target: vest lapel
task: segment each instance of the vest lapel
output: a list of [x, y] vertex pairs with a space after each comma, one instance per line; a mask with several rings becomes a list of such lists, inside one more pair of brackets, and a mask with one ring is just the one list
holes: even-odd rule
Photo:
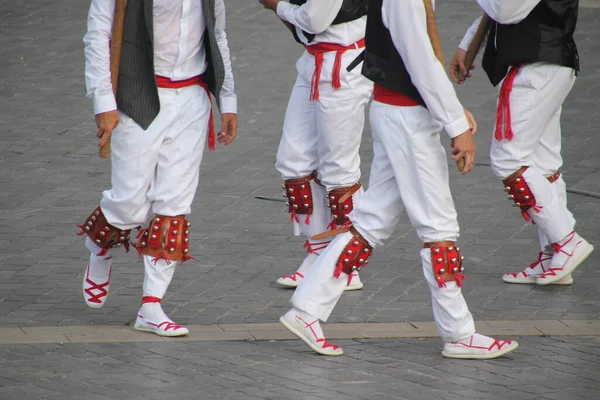
[[142, 0], [144, 1], [144, 5], [143, 9], [144, 13], [144, 17], [152, 45], [154, 45], [153, 24], [153, 0]]

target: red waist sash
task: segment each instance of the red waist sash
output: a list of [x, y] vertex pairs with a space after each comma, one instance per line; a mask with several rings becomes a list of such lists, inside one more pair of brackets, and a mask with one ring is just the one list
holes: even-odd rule
[[417, 106], [421, 105], [419, 102], [412, 98], [399, 92], [386, 88], [379, 84], [375, 83], [374, 86], [373, 96], [374, 101], [394, 106], [408, 107], [411, 106]]
[[174, 81], [169, 78], [157, 75], [155, 75], [157, 87], [161, 88], [178, 89], [195, 85], [199, 85], [204, 88], [207, 94], [210, 104], [208, 128], [208, 146], [211, 151], [214, 151], [216, 142], [213, 116], [212, 109], [212, 100], [210, 91], [207, 84], [204, 80], [203, 75], [200, 75], [186, 79], [177, 81]]
[[333, 43], [319, 43], [314, 45], [310, 45], [306, 47], [307, 52], [315, 57], [315, 70], [312, 78], [311, 93], [310, 100], [319, 100], [319, 85], [324, 59], [324, 54], [330, 52], [336, 52], [336, 56], [333, 68], [332, 77], [332, 87], [337, 90], [337, 89], [341, 88], [341, 72], [342, 56], [347, 50], [363, 48], [365, 47], [365, 41], [364, 38], [353, 44], [348, 46], [344, 46]]

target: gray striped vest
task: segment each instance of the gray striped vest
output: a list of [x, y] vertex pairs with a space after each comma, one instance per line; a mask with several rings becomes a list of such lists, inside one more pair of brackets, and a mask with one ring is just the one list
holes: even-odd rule
[[[160, 105], [154, 70], [153, 31], [153, 0], [128, 0], [127, 4], [119, 73], [116, 97], [118, 109], [131, 118], [145, 130], [147, 129], [159, 113]], [[215, 36], [215, 0], [202, 0], [203, 8], [207, 30], [204, 36], [206, 56], [208, 67], [204, 75], [205, 80], [219, 107], [220, 103], [219, 96], [225, 76], [223, 60]]]

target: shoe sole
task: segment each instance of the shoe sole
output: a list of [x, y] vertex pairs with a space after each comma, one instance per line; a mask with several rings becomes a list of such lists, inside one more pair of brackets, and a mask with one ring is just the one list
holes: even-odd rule
[[464, 359], [476, 359], [481, 360], [498, 358], [508, 353], [513, 351], [519, 347], [519, 343], [515, 342], [513, 344], [504, 349], [490, 355], [478, 355], [460, 354], [456, 354], [448, 353], [442, 350], [442, 355], [447, 358]]
[[317, 347], [312, 343], [308, 339], [289, 324], [285, 321], [283, 317], [279, 317], [279, 321], [283, 326], [300, 339], [304, 342], [312, 349], [316, 352], [322, 355], [329, 356], [340, 356], [344, 354], [342, 349], [340, 347], [340, 353], [334, 354], [325, 352], [321, 349]]
[[[82, 291], [84, 299], [85, 302], [88, 307], [96, 309], [101, 308], [105, 303], [108, 296], [108, 292], [107, 295], [103, 297], [105, 300], [101, 303], [100, 304], [96, 303], [91, 303], [87, 300], [85, 291], [86, 287], [86, 278], [88, 271], [89, 267], [87, 267], [85, 271], [84, 271], [82, 287]], [[110, 284], [108, 287], [110, 288]], [[106, 291], [109, 292], [109, 290]]]
[[359, 290], [363, 288], [364, 286], [365, 285], [361, 282], [360, 284], [347, 286], [346, 287], [344, 290], [345, 291], [350, 291]]
[[592, 253], [594, 249], [593, 245], [589, 244], [588, 250], [583, 253], [578, 262], [573, 265], [570, 269], [566, 270], [566, 273], [561, 276], [554, 277], [536, 281], [536, 284], [541, 286], [551, 284], [556, 282], [562, 279], [567, 275], [572, 273], [578, 266], [586, 260], [588, 256]]
[[134, 326], [133, 328], [138, 331], [145, 332], [153, 333], [159, 336], [168, 337], [175, 337], [184, 336], [189, 334], [189, 331], [184, 333], [176, 333], [174, 332], [172, 333], [157, 331], [151, 328], [147, 328]]
[[[535, 285], [537, 284], [536, 280], [521, 281], [517, 280], [508, 280], [503, 277], [503, 281], [510, 284], [530, 284]], [[572, 285], [574, 281], [572, 277], [570, 280], [560, 280], [553, 283], [555, 285]]]
[[284, 281], [283, 282], [278, 280], [276, 283], [277, 284], [283, 287], [288, 288], [295, 288], [299, 285], [296, 282], [288, 283]]

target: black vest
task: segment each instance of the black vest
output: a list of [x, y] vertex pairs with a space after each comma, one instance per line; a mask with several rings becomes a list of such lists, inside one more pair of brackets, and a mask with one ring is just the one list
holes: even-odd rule
[[510, 66], [539, 62], [545, 62], [559, 65], [579, 70], [579, 59], [576, 45], [573, 38], [578, 16], [579, 0], [542, 0], [523, 21], [516, 24], [502, 24], [492, 21], [487, 43], [483, 58], [482, 65], [494, 87], [505, 77]]
[[[367, 0], [344, 0], [340, 10], [333, 22], [332, 25], [336, 25], [353, 21], [359, 19], [367, 14]], [[300, 6], [306, 3], [308, 0], [289, 0], [290, 4]], [[313, 41], [315, 34], [311, 34], [303, 30], [303, 35], [305, 36], [309, 43]], [[295, 29], [292, 32], [296, 41], [299, 43], [303, 44], [298, 35]], [[324, 1], [326, 0], [319, 0]]]
[[[145, 130], [149, 127], [160, 111], [160, 103], [155, 76], [153, 43], [154, 39], [153, 22], [153, 0], [128, 0], [127, 4], [116, 98], [118, 109], [130, 117]], [[207, 69], [203, 76], [211, 92], [215, 97], [216, 104], [220, 109], [220, 93], [225, 77], [224, 61], [217, 43], [215, 33], [216, 29], [215, 0], [203, 0], [202, 4], [206, 26], [206, 31], [204, 36], [207, 65]]]
[[414, 85], [402, 59], [394, 46], [390, 32], [383, 23], [382, 16], [382, 0], [371, 0], [368, 13], [365, 39], [366, 43], [362, 73], [368, 79], [386, 88], [403, 94], [419, 102], [420, 104], [425, 105], [424, 101]]

